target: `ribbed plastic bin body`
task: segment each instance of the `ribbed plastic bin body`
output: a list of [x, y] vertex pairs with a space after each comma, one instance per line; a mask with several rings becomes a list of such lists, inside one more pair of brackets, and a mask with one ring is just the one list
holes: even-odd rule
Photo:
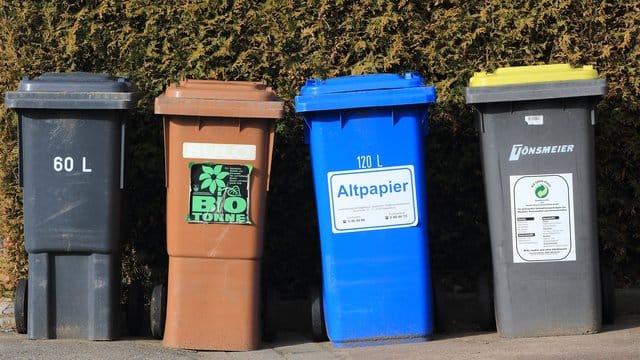
[[380, 74], [307, 81], [296, 100], [296, 111], [302, 113], [308, 132], [321, 241], [324, 312], [328, 336], [336, 347], [425, 340], [432, 334], [432, 302], [427, 223], [424, 149], [423, 140], [428, 131], [427, 114], [429, 105], [435, 101], [435, 89], [423, 85], [423, 79], [416, 74], [409, 73], [403, 76], [392, 74]]
[[595, 106], [599, 98], [606, 93], [606, 84], [591, 67], [573, 68], [567, 65], [500, 68], [494, 74], [477, 73], [471, 81], [466, 94], [467, 102], [476, 108], [480, 137], [493, 260], [496, 323], [500, 334], [507, 337], [583, 334], [597, 332], [601, 325], [601, 304], [595, 188], [594, 145]]
[[64, 338], [84, 338], [96, 340], [110, 340], [118, 337], [117, 318], [119, 311], [120, 269], [119, 244], [120, 240], [121, 192], [123, 187], [124, 133], [126, 110], [134, 106], [131, 85], [125, 78], [117, 78], [102, 74], [78, 73], [48, 73], [32, 79], [26, 78], [20, 83], [18, 91], [6, 93], [6, 107], [15, 108], [19, 115], [20, 133], [21, 176], [23, 191], [25, 246], [29, 256], [28, 319], [28, 334], [31, 339]]
[[169, 272], [166, 320], [163, 344], [168, 347], [209, 350], [225, 350], [236, 351], [257, 349], [260, 344], [260, 272], [263, 244], [266, 202], [274, 138], [275, 121], [282, 116], [283, 106], [272, 90], [261, 83], [202, 80], [187, 80], [167, 88], [165, 93], [156, 99], [155, 112], [164, 116], [167, 193], [167, 246], [169, 257]]

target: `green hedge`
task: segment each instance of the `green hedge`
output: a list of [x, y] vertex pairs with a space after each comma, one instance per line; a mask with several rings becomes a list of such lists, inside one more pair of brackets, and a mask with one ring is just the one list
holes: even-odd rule
[[[472, 272], [489, 265], [489, 246], [478, 143], [470, 108], [464, 104], [464, 87], [474, 71], [494, 69], [498, 67], [550, 63], [593, 64], [609, 82], [609, 93], [599, 107], [600, 121], [597, 127], [597, 170], [600, 236], [604, 260], [615, 264], [620, 283], [637, 285], [640, 278], [640, 185], [639, 181], [640, 53], [640, 9], [637, 1], [503, 0], [420, 1], [330, 0], [197, 1], [173, 0], [0, 1], [0, 92], [14, 90], [23, 75], [35, 76], [48, 71], [88, 71], [130, 75], [141, 97], [129, 122], [127, 156], [127, 236], [123, 243], [125, 282], [139, 277], [154, 281], [165, 276], [166, 266], [164, 223], [164, 167], [161, 123], [153, 113], [153, 100], [171, 82], [184, 78], [243, 80], [265, 80], [286, 102], [286, 116], [278, 123], [272, 185], [269, 195], [266, 254], [264, 270], [265, 278], [294, 293], [319, 278], [318, 238], [308, 152], [302, 141], [302, 123], [294, 113], [292, 100], [306, 78], [381, 72], [419, 71], [438, 90], [438, 102], [430, 114], [431, 134], [427, 139], [429, 221], [433, 266], [439, 279], [464, 282]], [[0, 265], [0, 288], [11, 289], [19, 277], [25, 276], [26, 260], [22, 242], [21, 193], [17, 179], [16, 116], [2, 107], [0, 111], [0, 233], [5, 243]]]

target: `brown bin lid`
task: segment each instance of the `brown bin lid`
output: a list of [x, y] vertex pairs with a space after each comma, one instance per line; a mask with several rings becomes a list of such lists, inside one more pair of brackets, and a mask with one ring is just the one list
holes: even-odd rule
[[272, 89], [263, 83], [255, 82], [206, 80], [184, 80], [177, 84], [171, 84], [164, 93], [155, 99], [155, 114], [171, 115], [252, 118], [281, 118], [283, 114], [283, 102], [279, 100]]

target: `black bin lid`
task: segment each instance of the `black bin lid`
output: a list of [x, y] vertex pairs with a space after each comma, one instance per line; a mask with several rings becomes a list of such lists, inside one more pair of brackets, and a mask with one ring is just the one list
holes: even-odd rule
[[129, 109], [133, 107], [135, 99], [131, 83], [126, 77], [118, 77], [106, 74], [79, 72], [66, 72], [64, 73], [46, 73], [34, 78], [25, 77], [20, 83], [17, 91], [7, 92], [5, 96], [5, 107], [10, 108], [83, 109]]

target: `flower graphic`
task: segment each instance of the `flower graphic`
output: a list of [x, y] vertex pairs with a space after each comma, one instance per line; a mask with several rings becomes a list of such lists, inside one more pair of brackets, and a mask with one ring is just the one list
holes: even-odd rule
[[222, 189], [226, 187], [226, 183], [223, 181], [230, 173], [222, 171], [222, 165], [218, 164], [213, 167], [206, 165], [202, 165], [202, 169], [203, 173], [200, 175], [199, 180], [202, 181], [200, 188], [203, 190], [208, 188], [211, 194], [215, 194], [217, 189]]

